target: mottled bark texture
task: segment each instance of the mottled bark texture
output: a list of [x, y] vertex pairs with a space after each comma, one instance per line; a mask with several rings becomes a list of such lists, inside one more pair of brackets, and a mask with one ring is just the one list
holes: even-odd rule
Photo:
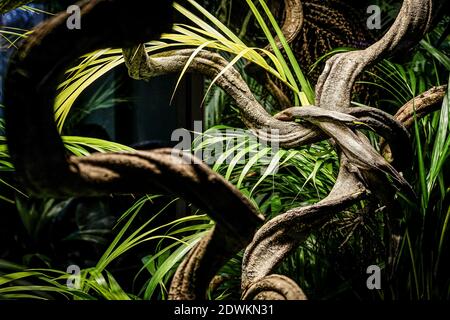
[[[24, 41], [12, 58], [5, 86], [6, 123], [9, 151], [20, 181], [32, 196], [47, 197], [97, 196], [115, 193], [170, 193], [184, 197], [209, 213], [216, 222], [216, 227], [192, 252], [195, 267], [187, 276], [180, 280], [179, 296], [186, 299], [203, 298], [210, 280], [225, 261], [244, 248], [250, 241], [258, 225], [263, 222], [263, 218], [249, 201], [234, 187], [200, 161], [187, 154], [181, 154], [179, 150], [163, 149], [128, 153], [94, 154], [88, 157], [67, 157], [55, 125], [52, 107], [59, 79], [70, 63], [84, 53], [109, 46], [125, 47], [157, 38], [161, 32], [169, 30], [172, 17], [171, 1], [146, 2], [125, 0], [81, 1], [83, 27], [79, 30], [68, 30], [66, 26], [67, 13], [62, 13], [36, 28], [31, 36]], [[26, 90], [26, 95], [20, 89]]]
[[[179, 266], [173, 279], [169, 294], [170, 299], [203, 299], [209, 284], [221, 266], [240, 250], [246, 248], [243, 261], [242, 288], [244, 299], [306, 299], [305, 295], [295, 282], [283, 276], [271, 274], [277, 265], [309, 235], [311, 231], [327, 222], [333, 214], [342, 210], [371, 193], [388, 203], [394, 193], [387, 188], [379, 188], [380, 183], [399, 189], [414, 198], [412, 188], [400, 172], [407, 165], [410, 143], [408, 134], [402, 122], [407, 123], [410, 107], [405, 105], [397, 119], [382, 111], [370, 108], [351, 108], [350, 99], [355, 79], [368, 65], [401, 48], [407, 48], [418, 42], [429, 28], [442, 1], [420, 0], [405, 0], [396, 22], [383, 38], [366, 49], [337, 55], [328, 60], [324, 71], [318, 80], [316, 106], [289, 108], [273, 117], [267, 113], [235, 69], [230, 67], [216, 81], [235, 101], [247, 126], [259, 137], [268, 141], [277, 140], [283, 147], [292, 148], [327, 139], [333, 139], [340, 156], [340, 171], [335, 185], [327, 197], [315, 204], [290, 210], [268, 221], [258, 230], [263, 218], [246, 198], [233, 186], [194, 157], [176, 150], [167, 149], [122, 153], [94, 154], [87, 157], [67, 156], [54, 122], [52, 108], [59, 77], [70, 63], [83, 53], [110, 46], [123, 48], [124, 57], [131, 77], [145, 80], [169, 73], [178, 73], [184, 68], [194, 50], [184, 49], [149, 57], [141, 43], [155, 38], [170, 26], [171, 14], [170, 1], [93, 0], [81, 2], [83, 25], [81, 30], [69, 31], [64, 24], [69, 15], [62, 13], [38, 27], [13, 56], [7, 77], [5, 92], [6, 124], [9, 150], [20, 180], [32, 195], [45, 197], [94, 196], [115, 193], [138, 193], [165, 192], [180, 195], [206, 211], [216, 223], [215, 227], [198, 243]], [[204, 50], [198, 53], [187, 70], [214, 79], [228, 63], [219, 54]], [[359, 130], [360, 126], [368, 127], [384, 137], [391, 147], [393, 162], [389, 162], [378, 153]], [[418, 98], [425, 106], [442, 98], [443, 90], [439, 88]], [[295, 20], [295, 26], [283, 25], [289, 39], [302, 24]], [[392, 234], [394, 248], [398, 243], [398, 234]], [[301, 19], [301, 9], [291, 13]], [[286, 0], [287, 7], [300, 1]]]
[[[376, 185], [386, 177], [380, 171], [386, 171], [393, 175], [401, 187], [408, 189], [407, 184], [393, 168], [386, 165], [386, 161], [378, 155], [366, 138], [357, 132], [355, 133], [341, 122], [317, 122], [316, 125], [325, 133], [333, 136], [341, 148], [341, 169], [335, 186], [329, 196], [315, 205], [292, 210], [287, 214], [280, 215], [264, 225], [257, 233], [252, 244], [248, 247], [244, 256], [242, 288], [245, 290], [254, 283], [259, 281], [272, 272], [277, 265], [298, 245], [300, 241], [306, 237], [312, 228], [305, 228], [305, 224], [314, 227], [315, 221], [320, 221], [323, 212], [339, 210], [339, 206], [350, 204], [352, 199], [356, 199], [363, 195], [361, 184], [382, 198], [388, 198], [384, 191], [370, 187]], [[427, 31], [437, 13], [432, 10], [442, 5], [444, 1], [419, 0], [405, 0], [398, 16], [394, 23], [384, 37], [366, 49], [335, 55], [327, 61], [325, 69], [319, 78], [316, 88], [316, 103], [318, 107], [331, 111], [342, 111], [350, 107], [350, 101], [353, 85], [357, 77], [367, 66], [381, 58], [398, 50], [410, 47], [419, 41]], [[351, 150], [353, 146], [362, 151], [368, 161], [360, 162]], [[319, 217], [315, 220], [310, 217], [315, 215]]]

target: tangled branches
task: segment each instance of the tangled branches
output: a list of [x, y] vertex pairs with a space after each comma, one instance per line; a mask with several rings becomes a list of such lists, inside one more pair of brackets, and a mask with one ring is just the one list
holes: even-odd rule
[[[6, 83], [6, 119], [9, 150], [21, 181], [33, 195], [46, 197], [93, 196], [115, 193], [169, 192], [182, 196], [208, 212], [217, 224], [194, 248], [180, 265], [173, 279], [169, 295], [173, 299], [203, 299], [209, 283], [220, 267], [231, 257], [246, 247], [243, 263], [242, 285], [243, 299], [306, 299], [304, 293], [293, 281], [283, 276], [271, 274], [275, 267], [315, 229], [326, 222], [332, 213], [342, 210], [371, 192], [389, 204], [392, 192], [379, 190], [377, 186], [392, 179], [394, 187], [414, 197], [412, 189], [400, 172], [405, 167], [404, 154], [408, 152], [409, 136], [404, 126], [387, 113], [371, 108], [350, 108], [350, 98], [354, 81], [364, 68], [384, 56], [416, 43], [428, 29], [443, 1], [433, 0], [405, 0], [396, 22], [382, 39], [366, 49], [337, 55], [330, 59], [318, 81], [316, 106], [289, 108], [273, 117], [265, 111], [236, 70], [228, 67], [216, 81], [236, 102], [246, 125], [258, 136], [269, 141], [275, 139], [284, 147], [292, 148], [331, 138], [340, 154], [340, 171], [335, 185], [327, 197], [314, 205], [293, 209], [267, 222], [257, 231], [264, 219], [246, 198], [234, 187], [194, 157], [169, 149], [124, 153], [96, 154], [86, 157], [67, 157], [53, 120], [51, 106], [55, 96], [58, 77], [73, 59], [86, 52], [110, 46], [122, 47], [131, 78], [145, 79], [182, 71], [194, 51], [188, 49], [169, 52], [155, 57], [148, 56], [142, 43], [156, 37], [167, 28], [171, 15], [169, 2], [139, 2], [140, 10], [135, 10], [133, 4], [138, 1], [85, 0], [80, 3], [83, 19], [83, 30], [70, 31], [65, 28], [66, 13], [62, 13], [38, 27], [22, 45], [12, 59]], [[219, 54], [201, 50], [189, 65], [189, 70], [213, 79], [223, 71], [228, 63]], [[369, 128], [385, 138], [389, 144], [394, 161], [390, 163], [373, 148], [366, 137], [357, 129], [362, 126]], [[26, 88], [31, 94], [26, 95], [17, 88]], [[105, 15], [112, 23], [104, 23]], [[304, 121], [299, 123], [292, 121], [298, 118]], [[277, 130], [277, 136], [269, 133]]]

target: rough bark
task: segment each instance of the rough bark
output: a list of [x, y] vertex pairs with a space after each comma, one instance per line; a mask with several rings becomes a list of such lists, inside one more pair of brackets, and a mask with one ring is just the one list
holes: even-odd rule
[[[12, 57], [5, 86], [6, 124], [9, 152], [19, 178], [29, 194], [40, 197], [98, 196], [111, 194], [146, 193], [168, 193], [183, 197], [207, 212], [216, 223], [216, 227], [195, 248], [190, 255], [189, 272], [180, 280], [176, 297], [187, 299], [204, 298], [209, 282], [222, 264], [248, 244], [258, 225], [263, 222], [263, 218], [249, 201], [233, 186], [199, 160], [178, 150], [167, 149], [122, 153], [94, 154], [87, 157], [66, 156], [64, 148], [54, 122], [52, 106], [55, 98], [59, 77], [74, 59], [87, 52], [110, 46], [123, 47], [151, 40], [170, 27], [172, 11], [170, 1], [147, 2], [124, 0], [93, 0], [81, 2], [83, 26], [81, 30], [69, 31], [65, 24], [68, 14], [62, 13], [42, 24], [24, 42]], [[142, 11], [135, 11], [137, 5]], [[25, 95], [20, 89], [27, 90]]]
[[[432, 9], [438, 8], [444, 1], [418, 0], [405, 0], [397, 20], [382, 39], [366, 49], [337, 55], [330, 59], [317, 85], [317, 107], [291, 108], [273, 117], [266, 112], [235, 69], [229, 68], [216, 82], [236, 101], [246, 125], [258, 136], [269, 141], [277, 140], [283, 147], [292, 148], [326, 139], [333, 139], [340, 156], [340, 171], [335, 185], [328, 196], [317, 204], [293, 209], [267, 222], [255, 233], [263, 218], [252, 205], [239, 191], [197, 159], [180, 151], [167, 149], [126, 153], [94, 154], [87, 157], [67, 157], [55, 125], [52, 108], [59, 77], [75, 58], [86, 52], [110, 46], [122, 47], [130, 76], [137, 79], [146, 79], [183, 70], [194, 50], [182, 50], [167, 52], [162, 55], [149, 57], [140, 43], [153, 39], [168, 28], [171, 14], [169, 1], [145, 2], [126, 0], [88, 0], [78, 3], [82, 7], [83, 29], [70, 32], [65, 25], [68, 14], [62, 13], [38, 27], [13, 56], [5, 85], [6, 125], [9, 149], [12, 160], [24, 186], [34, 195], [46, 197], [93, 196], [115, 193], [167, 192], [183, 196], [205, 210], [216, 222], [216, 226], [195, 247], [180, 265], [174, 277], [170, 291], [170, 299], [202, 299], [211, 280], [220, 267], [237, 252], [247, 246], [244, 257], [242, 281], [243, 297], [247, 299], [306, 299], [304, 293], [293, 281], [285, 277], [271, 274], [275, 267], [315, 229], [327, 221], [331, 215], [351, 205], [371, 192], [384, 201], [390, 201], [385, 189], [379, 190], [380, 183], [390, 185], [387, 175], [393, 178], [394, 186], [413, 195], [412, 188], [399, 172], [404, 166], [402, 153], [409, 151], [408, 134], [403, 126], [391, 116], [381, 111], [369, 108], [350, 108], [350, 97], [355, 79], [368, 65], [400, 48], [407, 48], [419, 41], [432, 23], [435, 13]], [[214, 79], [228, 63], [219, 55], [202, 50], [193, 60], [188, 69]], [[393, 150], [395, 162], [391, 165], [370, 144], [368, 140], [358, 129], [362, 125], [368, 127], [386, 138]], [[141, 9], [135, 11], [133, 3]]]
[[[343, 204], [351, 205], [351, 199], [363, 195], [358, 187], [364, 180], [370, 191], [370, 184], [383, 180], [382, 176], [373, 170], [379, 164], [373, 163], [372, 168], [361, 166], [353, 169], [354, 159], [350, 159], [351, 165], [347, 166], [348, 161], [345, 156], [350, 155], [344, 151], [341, 155], [341, 170], [335, 186], [329, 196], [315, 205], [292, 210], [287, 214], [280, 215], [267, 223], [258, 231], [252, 243], [247, 249], [244, 256], [242, 289], [245, 289], [263, 279], [304, 239], [313, 227], [320, 223], [321, 214], [328, 211], [337, 212]], [[316, 87], [316, 104], [321, 108], [332, 111], [342, 111], [350, 107], [350, 101], [353, 85], [357, 77], [365, 68], [379, 59], [398, 50], [410, 47], [419, 41], [428, 30], [436, 13], [431, 11], [444, 1], [417, 0], [405, 0], [396, 20], [385, 36], [367, 49], [340, 54], [329, 59]], [[373, 154], [373, 149], [367, 139], [357, 140], [351, 133], [349, 128], [340, 123], [319, 123], [317, 125], [328, 134], [332, 134], [344, 137], [345, 142], [353, 145], [356, 141], [359, 148], [366, 149], [368, 155], [381, 165], [382, 161]], [[316, 215], [319, 217], [312, 224], [309, 219]]]

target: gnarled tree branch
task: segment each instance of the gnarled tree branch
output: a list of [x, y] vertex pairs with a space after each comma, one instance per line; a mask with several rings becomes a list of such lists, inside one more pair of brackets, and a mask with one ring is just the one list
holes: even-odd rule
[[[180, 282], [179, 294], [174, 298], [203, 298], [209, 281], [223, 262], [245, 246], [263, 219], [250, 202], [234, 187], [200, 161], [177, 150], [165, 149], [125, 153], [93, 154], [87, 157], [67, 157], [54, 122], [52, 106], [56, 93], [59, 75], [63, 74], [69, 63], [84, 53], [109, 46], [128, 46], [152, 39], [168, 27], [171, 15], [170, 2], [136, 3], [143, 11], [136, 11], [130, 0], [96, 0], [79, 2], [82, 9], [83, 28], [78, 31], [71, 31], [66, 28], [67, 13], [63, 13], [40, 25], [12, 57], [5, 87], [6, 123], [9, 151], [17, 172], [24, 186], [32, 195], [44, 197], [96, 196], [114, 193], [136, 193], [167, 192], [183, 196], [212, 215], [218, 225], [207, 235], [217, 242], [202, 241], [196, 248], [207, 260], [197, 259], [200, 263], [192, 266], [186, 282]], [[23, 94], [18, 88], [26, 88], [28, 94]], [[216, 261], [212, 265], [208, 258]]]
[[[291, 108], [274, 117], [270, 116], [256, 99], [235, 68], [228, 68], [217, 80], [217, 84], [227, 92], [237, 103], [245, 124], [262, 139], [279, 142], [281, 146], [292, 148], [330, 138], [336, 143], [340, 157], [340, 168], [336, 183], [328, 196], [316, 204], [291, 210], [269, 221], [255, 234], [256, 228], [264, 219], [248, 200], [234, 187], [196, 158], [178, 151], [169, 149], [124, 153], [94, 154], [87, 157], [67, 156], [55, 125], [51, 108], [55, 95], [59, 77], [72, 60], [89, 51], [110, 46], [126, 48], [122, 51], [131, 77], [138, 79], [146, 79], [183, 70], [195, 50], [180, 50], [149, 57], [142, 43], [156, 37], [167, 28], [171, 14], [169, 2], [139, 2], [140, 10], [135, 10], [132, 0], [86, 0], [79, 3], [82, 10], [83, 26], [81, 30], [68, 30], [65, 25], [68, 14], [62, 13], [38, 27], [23, 43], [12, 59], [5, 86], [6, 124], [9, 150], [18, 174], [24, 184], [32, 194], [39, 196], [65, 197], [80, 195], [95, 196], [114, 193], [168, 192], [183, 196], [208, 212], [216, 222], [216, 226], [193, 249], [179, 267], [174, 277], [169, 294], [171, 299], [190, 299], [203, 298], [210, 281], [221, 266], [232, 256], [249, 244], [244, 255], [242, 285], [245, 299], [306, 299], [305, 295], [295, 283], [286, 277], [270, 274], [279, 263], [308, 236], [311, 231], [326, 222], [331, 215], [351, 205], [371, 192], [386, 200], [385, 194], [374, 188], [381, 182], [388, 182], [387, 175], [391, 176], [398, 187], [412, 194], [412, 188], [399, 172], [405, 165], [397, 154], [408, 151], [408, 134], [403, 126], [389, 115], [379, 110], [368, 108], [350, 108], [350, 97], [354, 81], [364, 68], [384, 56], [402, 48], [407, 48], [419, 40], [428, 29], [436, 15], [435, 9], [444, 4], [443, 0], [405, 0], [399, 15], [392, 27], [382, 39], [367, 49], [337, 55], [330, 59], [317, 85], [317, 107]], [[199, 51], [188, 67], [188, 71], [200, 73], [214, 80], [227, 66], [228, 62], [219, 55], [208, 51]], [[369, 128], [385, 137], [393, 148], [395, 161], [392, 166], [371, 146], [367, 138], [358, 130], [361, 126]], [[285, 33], [295, 35], [301, 24], [298, 20], [294, 26], [284, 26]], [[401, 116], [411, 108], [407, 107], [398, 116], [401, 121], [409, 121]], [[298, 0], [287, 0], [287, 4], [300, 4]], [[27, 88], [27, 94], [16, 88]], [[298, 16], [298, 11], [293, 11], [291, 16]], [[431, 96], [437, 99], [439, 92]], [[295, 119], [304, 120], [295, 124]]]

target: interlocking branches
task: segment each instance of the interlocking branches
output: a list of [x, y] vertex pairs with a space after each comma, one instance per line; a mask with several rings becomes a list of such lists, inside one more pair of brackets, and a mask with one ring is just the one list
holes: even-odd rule
[[[273, 117], [264, 110], [238, 72], [227, 63], [219, 54], [207, 51], [197, 52], [188, 67], [188, 71], [200, 73], [212, 80], [221, 74], [216, 83], [234, 99], [246, 124], [256, 135], [266, 140], [276, 140], [285, 148], [292, 148], [331, 138], [339, 152], [340, 169], [336, 184], [326, 198], [313, 205], [293, 209], [267, 222], [256, 232], [263, 218], [245, 197], [234, 187], [194, 157], [169, 149], [124, 153], [96, 154], [86, 157], [67, 157], [55, 125], [51, 108], [55, 95], [59, 76], [73, 59], [89, 51], [110, 46], [126, 48], [122, 51], [131, 77], [145, 80], [165, 74], [181, 72], [193, 55], [194, 50], [179, 50], [149, 57], [142, 43], [156, 37], [167, 28], [170, 17], [169, 3], [163, 1], [87, 0], [79, 3], [82, 9], [83, 29], [78, 31], [70, 31], [65, 27], [66, 13], [62, 13], [37, 28], [13, 56], [7, 78], [5, 100], [7, 107], [6, 120], [9, 151], [21, 181], [33, 195], [46, 197], [93, 196], [115, 193], [133, 193], [166, 192], [180, 195], [207, 211], [216, 222], [215, 228], [199, 242], [180, 265], [173, 279], [169, 295], [171, 299], [203, 299], [209, 283], [220, 267], [232, 256], [246, 247], [243, 263], [242, 287], [244, 299], [306, 299], [304, 293], [293, 281], [285, 277], [271, 274], [276, 266], [316, 228], [327, 222], [332, 214], [344, 209], [371, 193], [386, 201], [394, 193], [376, 188], [381, 182], [388, 186], [391, 178], [395, 187], [412, 196], [412, 189], [399, 171], [406, 165], [404, 155], [411, 151], [408, 133], [402, 124], [386, 113], [372, 108], [350, 108], [350, 97], [354, 81], [364, 68], [383, 56], [416, 43], [428, 29], [435, 15], [432, 9], [444, 4], [441, 0], [405, 0], [396, 22], [382, 39], [367, 49], [336, 55], [329, 60], [317, 86], [317, 107], [292, 107]], [[385, 138], [392, 149], [394, 160], [392, 165], [378, 153], [360, 131], [360, 127], [372, 130]], [[104, 22], [106, 16], [111, 23]]]
[[25, 5], [31, 2], [33, 2], [29, 0], [2, 0], [0, 3], [0, 13], [4, 13], [19, 7], [23, 5]]

